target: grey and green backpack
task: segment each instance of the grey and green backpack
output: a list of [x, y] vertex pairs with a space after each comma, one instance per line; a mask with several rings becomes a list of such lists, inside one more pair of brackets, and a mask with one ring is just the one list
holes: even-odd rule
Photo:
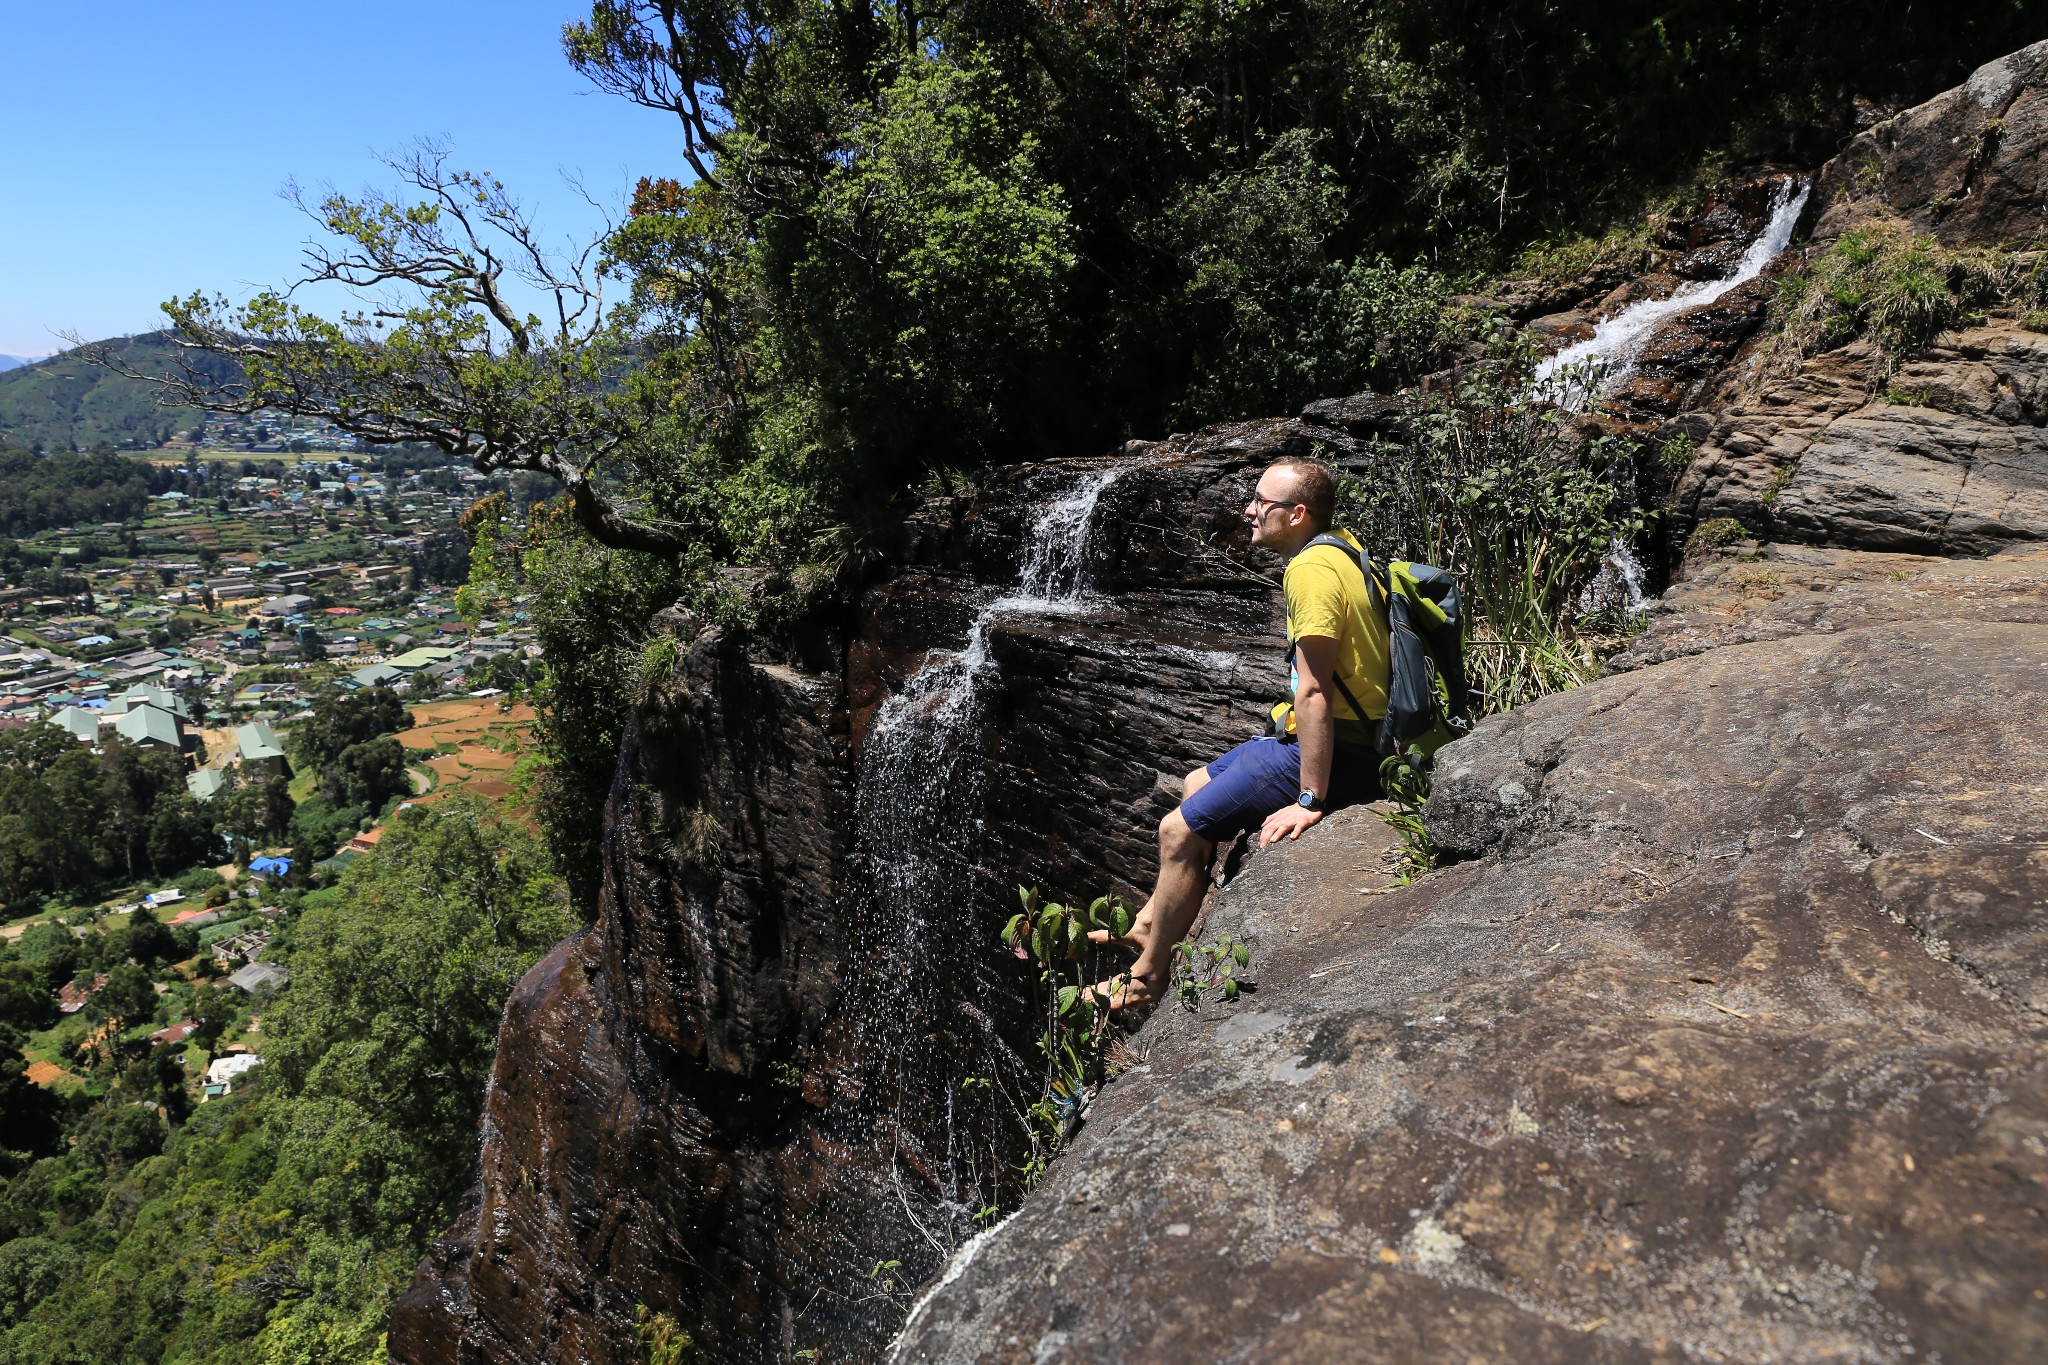
[[[1337, 534], [1323, 533], [1310, 540], [1302, 551], [1318, 546], [1336, 547], [1361, 568], [1371, 609], [1387, 621], [1389, 666], [1388, 707], [1378, 721], [1374, 738], [1376, 751], [1383, 756], [1406, 755], [1412, 748], [1426, 755], [1470, 729], [1471, 703], [1463, 652], [1466, 623], [1455, 577], [1439, 567], [1407, 561], [1380, 561]], [[1369, 717], [1340, 674], [1334, 681], [1355, 715]]]

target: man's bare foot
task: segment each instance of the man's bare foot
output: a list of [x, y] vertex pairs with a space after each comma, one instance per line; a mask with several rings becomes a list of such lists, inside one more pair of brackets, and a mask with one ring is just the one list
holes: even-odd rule
[[1083, 994], [1086, 999], [1112, 1012], [1154, 1004], [1160, 997], [1165, 982], [1158, 977], [1120, 974], [1084, 989]]

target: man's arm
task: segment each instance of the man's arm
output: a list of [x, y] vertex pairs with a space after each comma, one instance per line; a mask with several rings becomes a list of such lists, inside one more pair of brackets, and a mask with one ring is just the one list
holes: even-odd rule
[[[1301, 785], [1326, 801], [1330, 795], [1330, 778], [1334, 749], [1334, 715], [1332, 707], [1337, 641], [1328, 637], [1304, 636], [1297, 643], [1294, 709], [1297, 741], [1300, 747]], [[1322, 813], [1291, 804], [1268, 816], [1261, 829], [1260, 843], [1263, 847], [1284, 838], [1293, 839], [1322, 818]]]

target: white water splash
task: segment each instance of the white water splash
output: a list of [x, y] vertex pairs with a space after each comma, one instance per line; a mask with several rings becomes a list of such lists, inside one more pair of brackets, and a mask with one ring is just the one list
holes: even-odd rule
[[[962, 1075], [986, 1073], [991, 1050], [1004, 1047], [986, 1017], [958, 998], [962, 983], [972, 981], [987, 944], [975, 917], [982, 892], [984, 777], [982, 683], [991, 666], [991, 635], [998, 620], [1015, 613], [1077, 613], [1094, 608], [1087, 572], [1099, 498], [1127, 468], [1120, 466], [1088, 473], [1072, 489], [1043, 507], [1032, 526], [1016, 591], [985, 604], [973, 619], [962, 649], [932, 651], [917, 672], [879, 706], [865, 737], [856, 800], [857, 837], [872, 895], [867, 947], [889, 980], [847, 989], [865, 1051], [896, 1105], [932, 1105], [944, 1112], [946, 1207], [959, 1221], [973, 1212], [964, 1201], [977, 1181], [954, 1167], [956, 1108]], [[955, 1041], [935, 1047], [941, 1034]]]
[[[1102, 493], [1125, 471], [1120, 466], [1086, 476], [1074, 489], [1046, 506], [1033, 525], [1026, 561], [1020, 573], [1017, 592], [997, 598], [983, 607], [971, 622], [967, 640], [959, 651], [932, 651], [918, 671], [877, 712], [865, 742], [868, 757], [884, 759], [916, 730], [927, 755], [945, 751], [947, 740], [972, 710], [977, 680], [988, 662], [990, 629], [1003, 614], [1022, 611], [1050, 614], [1080, 613], [1096, 605], [1087, 585], [1086, 564], [1093, 528], [1093, 516]], [[864, 796], [871, 783], [864, 770], [862, 786]]]
[[994, 1225], [982, 1230], [959, 1247], [954, 1253], [941, 1277], [929, 1287], [913, 1306], [890, 1346], [892, 1356], [903, 1344], [918, 1324], [922, 1315], [936, 1297], [962, 1275], [998, 1232], [1018, 1214], [1014, 1212]]
[[1689, 282], [1668, 298], [1645, 300], [1629, 306], [1599, 324], [1592, 337], [1568, 347], [1540, 363], [1535, 372], [1535, 387], [1569, 390], [1554, 395], [1563, 406], [1576, 407], [1590, 396], [1571, 382], [1572, 374], [1595, 362], [1600, 369], [1596, 385], [1605, 389], [1631, 373], [1638, 349], [1651, 332], [1670, 318], [1712, 303], [1735, 288], [1757, 277], [1789, 244], [1811, 190], [1808, 183], [1788, 177], [1774, 192], [1771, 215], [1761, 233], [1745, 252], [1732, 273], [1722, 280]]
[[1124, 472], [1121, 466], [1099, 471], [1083, 479], [1071, 492], [1047, 505], [1033, 527], [1031, 548], [1019, 580], [1020, 593], [994, 603], [989, 612], [1017, 609], [1071, 610], [1093, 605], [1086, 583], [1086, 561], [1092, 538], [1093, 518], [1102, 493]]
[[1645, 599], [1643, 589], [1647, 572], [1631, 546], [1623, 538], [1615, 537], [1611, 541], [1599, 569], [1581, 591], [1578, 603], [1580, 614], [1587, 616], [1615, 613], [1625, 617], [1638, 615], [1644, 608]]

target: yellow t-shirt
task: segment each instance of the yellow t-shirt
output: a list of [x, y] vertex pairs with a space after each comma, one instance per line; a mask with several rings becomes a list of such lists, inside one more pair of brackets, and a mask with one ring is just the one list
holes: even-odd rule
[[[1332, 705], [1339, 742], [1371, 745], [1374, 718], [1385, 713], [1389, 680], [1388, 632], [1383, 613], [1372, 610], [1359, 561], [1332, 546], [1315, 546], [1295, 556], [1286, 567], [1283, 582], [1287, 614], [1287, 633], [1290, 644], [1311, 635], [1337, 641], [1336, 674], [1370, 715], [1359, 717], [1340, 691], [1333, 688]], [[1290, 698], [1274, 707], [1274, 719], [1290, 735], [1296, 729], [1291, 696], [1298, 683], [1298, 662], [1290, 656]], [[1356, 547], [1360, 543], [1346, 530], [1337, 533]]]

